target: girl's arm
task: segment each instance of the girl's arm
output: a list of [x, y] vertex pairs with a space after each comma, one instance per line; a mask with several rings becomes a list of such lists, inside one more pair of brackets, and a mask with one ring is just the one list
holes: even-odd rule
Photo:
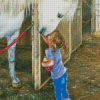
[[55, 59], [52, 58], [48, 59], [45, 63], [45, 61], [42, 62], [42, 66], [45, 67], [49, 67], [54, 65], [54, 60]]

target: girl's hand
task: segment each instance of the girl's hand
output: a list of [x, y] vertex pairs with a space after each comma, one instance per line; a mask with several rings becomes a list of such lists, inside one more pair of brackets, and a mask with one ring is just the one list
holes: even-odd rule
[[50, 67], [54, 65], [54, 59], [52, 58], [48, 59], [44, 58], [42, 64], [43, 67]]

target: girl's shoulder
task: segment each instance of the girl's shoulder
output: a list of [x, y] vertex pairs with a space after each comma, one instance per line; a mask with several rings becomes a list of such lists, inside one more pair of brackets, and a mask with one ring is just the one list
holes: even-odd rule
[[57, 49], [55, 53], [55, 55], [60, 55], [61, 54], [60, 49]]
[[52, 54], [52, 50], [54, 49], [51, 48], [47, 48], [46, 50], [45, 48], [45, 53], [48, 54]]
[[59, 48], [55, 51], [58, 52], [60, 53], [60, 48]]
[[52, 48], [48, 48], [46, 49], [44, 50], [46, 51], [52, 51]]
[[54, 51], [53, 48], [47, 48], [45, 51], [45, 53], [52, 53], [54, 55], [58, 55], [59, 54], [60, 56], [61, 52], [60, 54], [60, 49], [57, 49], [56, 52], [52, 52]]

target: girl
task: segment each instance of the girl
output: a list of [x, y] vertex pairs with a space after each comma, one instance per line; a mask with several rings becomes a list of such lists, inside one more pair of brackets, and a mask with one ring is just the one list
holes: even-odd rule
[[61, 47], [63, 47], [66, 52], [66, 45], [63, 37], [59, 31], [55, 31], [47, 37], [42, 35], [41, 35], [45, 41], [49, 46], [48, 50], [47, 48], [46, 51], [46, 55], [43, 62], [42, 61], [42, 66], [45, 67], [51, 67], [51, 75], [53, 80], [53, 84], [55, 89], [56, 100], [70, 100], [68, 92], [66, 88], [67, 84], [67, 74], [66, 69], [63, 64], [62, 61], [60, 50]]

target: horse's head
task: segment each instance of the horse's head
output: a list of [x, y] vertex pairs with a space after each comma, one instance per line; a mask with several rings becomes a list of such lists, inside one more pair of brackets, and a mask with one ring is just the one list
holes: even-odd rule
[[64, 17], [65, 15], [69, 17], [72, 17], [73, 16], [76, 9], [77, 8], [78, 0], [42, 0], [40, 4], [39, 2], [38, 9], [39, 25], [38, 29], [39, 33], [40, 33], [46, 36], [50, 34], [55, 30], [59, 23]]

